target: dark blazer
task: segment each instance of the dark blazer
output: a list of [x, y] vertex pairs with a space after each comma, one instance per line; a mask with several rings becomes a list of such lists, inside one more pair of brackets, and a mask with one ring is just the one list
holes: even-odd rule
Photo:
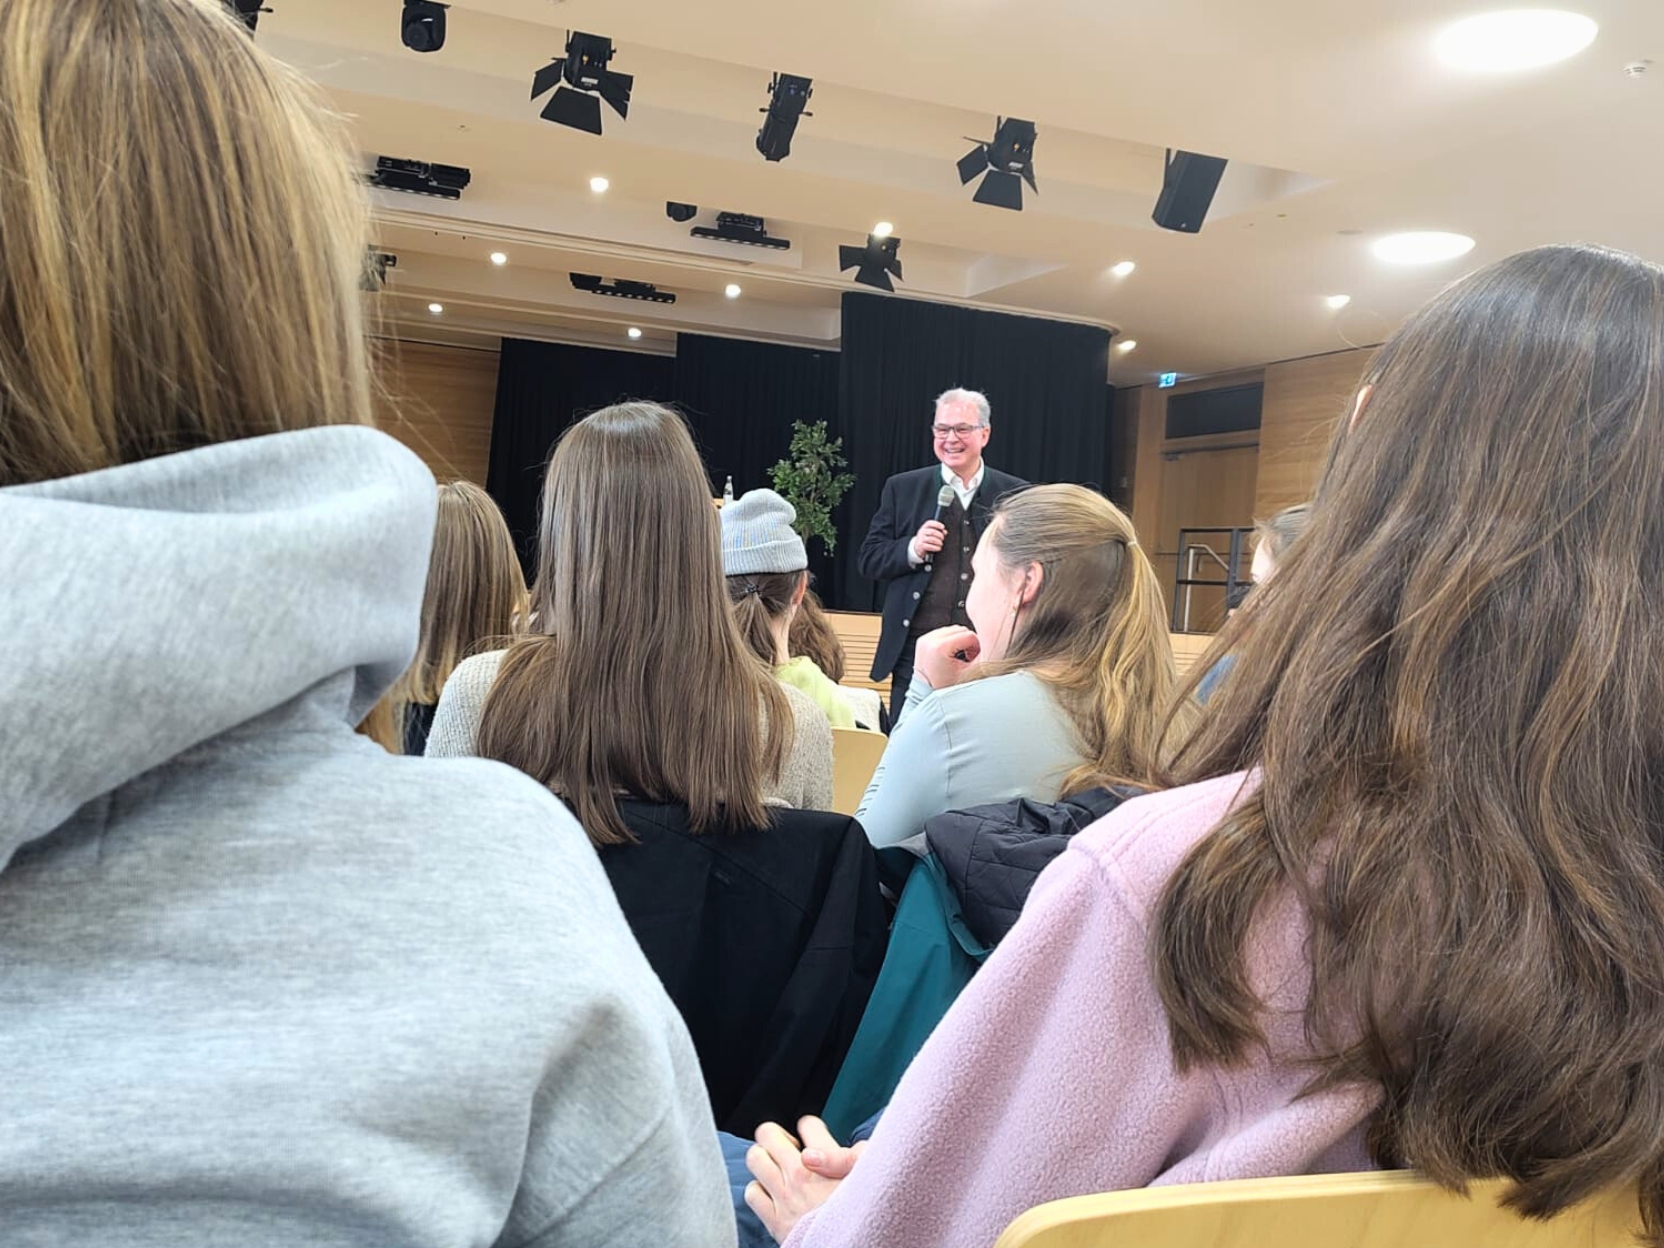
[[[923, 565], [915, 569], [908, 560], [907, 546], [923, 524], [934, 516], [942, 483], [941, 464], [893, 475], [884, 484], [881, 500], [858, 555], [858, 569], [863, 577], [876, 582], [886, 582], [881, 633], [870, 678], [881, 681], [892, 674], [906, 644], [913, 605], [919, 600], [931, 572]], [[984, 478], [972, 503], [970, 520], [979, 540], [989, 520], [993, 505], [1000, 497], [1029, 483], [985, 465]]]
[[639, 843], [600, 848], [600, 857], [632, 932], [686, 1023], [699, 1058], [718, 1127], [749, 1139], [763, 1120], [793, 1125], [803, 1114], [820, 1113], [864, 1011], [887, 950], [887, 914], [880, 894], [873, 851], [860, 825], [847, 815], [782, 809], [772, 812], [772, 827], [692, 834], [685, 806], [621, 800], [620, 813]]

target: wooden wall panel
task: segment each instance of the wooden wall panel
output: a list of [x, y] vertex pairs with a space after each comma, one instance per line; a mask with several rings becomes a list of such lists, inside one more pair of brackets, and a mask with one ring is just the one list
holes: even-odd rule
[[423, 458], [440, 482], [462, 478], [484, 486], [488, 467], [499, 357], [496, 350], [383, 340], [377, 350], [381, 384], [386, 393], [377, 400], [377, 423]]
[[1278, 363], [1266, 367], [1258, 472], [1254, 503], [1255, 516], [1263, 518], [1310, 497], [1325, 462], [1334, 427], [1347, 412], [1347, 407], [1374, 352], [1366, 348]]

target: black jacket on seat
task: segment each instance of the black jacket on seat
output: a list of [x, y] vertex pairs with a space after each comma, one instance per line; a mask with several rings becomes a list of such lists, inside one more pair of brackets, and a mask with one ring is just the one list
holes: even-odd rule
[[620, 801], [622, 818], [640, 843], [600, 848], [601, 859], [632, 931], [690, 1029], [719, 1128], [749, 1138], [763, 1120], [792, 1125], [802, 1114], [820, 1112], [865, 1008], [886, 951], [887, 923], [870, 844], [859, 824], [846, 815], [777, 809], [770, 827], [692, 834], [685, 806]]
[[925, 832], [929, 847], [939, 860], [961, 908], [965, 924], [978, 939], [992, 947], [1013, 927], [1039, 873], [1068, 846], [1068, 839], [1140, 792], [1133, 787], [1094, 788], [1053, 805], [1024, 799], [944, 813], [925, 822]]

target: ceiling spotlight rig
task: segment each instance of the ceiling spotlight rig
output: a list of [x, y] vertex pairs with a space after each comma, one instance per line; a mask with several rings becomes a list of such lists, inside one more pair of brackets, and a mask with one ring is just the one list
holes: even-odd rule
[[378, 155], [375, 168], [368, 176], [368, 183], [373, 187], [457, 201], [471, 182], [471, 171], [466, 168]]
[[716, 227], [696, 226], [689, 231], [692, 237], [787, 251], [791, 246], [790, 240], [768, 236], [765, 220], [755, 215], [727, 212], [718, 212]]
[[602, 134], [601, 105], [603, 100], [622, 118], [627, 118], [634, 76], [609, 69], [614, 50], [611, 39], [581, 32], [569, 32], [564, 56], [556, 58], [534, 76], [531, 97], [533, 101], [555, 88], [555, 92], [540, 114], [546, 120], [597, 135]]
[[431, 0], [404, 0], [401, 24], [401, 39], [406, 48], [421, 53], [437, 52], [444, 47], [446, 36], [446, 11], [449, 5]]
[[259, 18], [262, 13], [269, 13], [273, 10], [262, 6], [261, 0], [224, 0], [225, 5], [232, 15], [245, 24], [252, 33], [256, 30]]
[[893, 235], [885, 237], [870, 234], [864, 248], [843, 245], [839, 249], [839, 267], [841, 271], [857, 268], [854, 282], [890, 292], [894, 290], [891, 278], [902, 281], [902, 268], [898, 254], [901, 240]]
[[621, 298], [662, 304], [674, 304], [678, 298], [674, 293], [661, 291], [652, 283], [618, 279], [608, 284], [601, 276], [573, 272], [568, 275], [575, 289], [596, 295]]
[[968, 184], [980, 174], [985, 175], [973, 198], [975, 202], [1019, 211], [1023, 208], [1021, 183], [1025, 181], [1037, 193], [1033, 159], [1037, 131], [1033, 122], [1012, 118], [998, 118], [993, 140], [988, 143], [978, 142], [976, 147], [958, 162], [958, 171], [962, 184]]
[[770, 81], [770, 104], [761, 111], [767, 115], [755, 141], [758, 150], [769, 162], [777, 162], [790, 155], [792, 142], [799, 119], [814, 114], [803, 111], [812, 94], [812, 79], [790, 74], [776, 73]]

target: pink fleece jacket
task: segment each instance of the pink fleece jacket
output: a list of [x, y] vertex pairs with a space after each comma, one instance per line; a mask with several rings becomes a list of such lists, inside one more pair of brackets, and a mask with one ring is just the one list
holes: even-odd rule
[[1148, 954], [1148, 929], [1161, 888], [1189, 850], [1215, 825], [1244, 787], [1240, 775], [1134, 800], [1080, 834], [1038, 880], [1018, 923], [941, 1022], [905, 1074], [863, 1158], [827, 1203], [797, 1224], [787, 1248], [986, 1246], [1024, 1209], [1058, 1198], [1149, 1185], [1369, 1169], [1363, 1131], [1380, 1100], [1377, 1086], [1357, 1086], [1301, 1097], [1310, 1075], [1302, 1016], [1309, 983], [1304, 912], [1291, 898], [1262, 915], [1247, 952], [1251, 981], [1267, 1008], [1263, 1023], [1270, 1047], [1238, 1068], [1176, 1072]]

